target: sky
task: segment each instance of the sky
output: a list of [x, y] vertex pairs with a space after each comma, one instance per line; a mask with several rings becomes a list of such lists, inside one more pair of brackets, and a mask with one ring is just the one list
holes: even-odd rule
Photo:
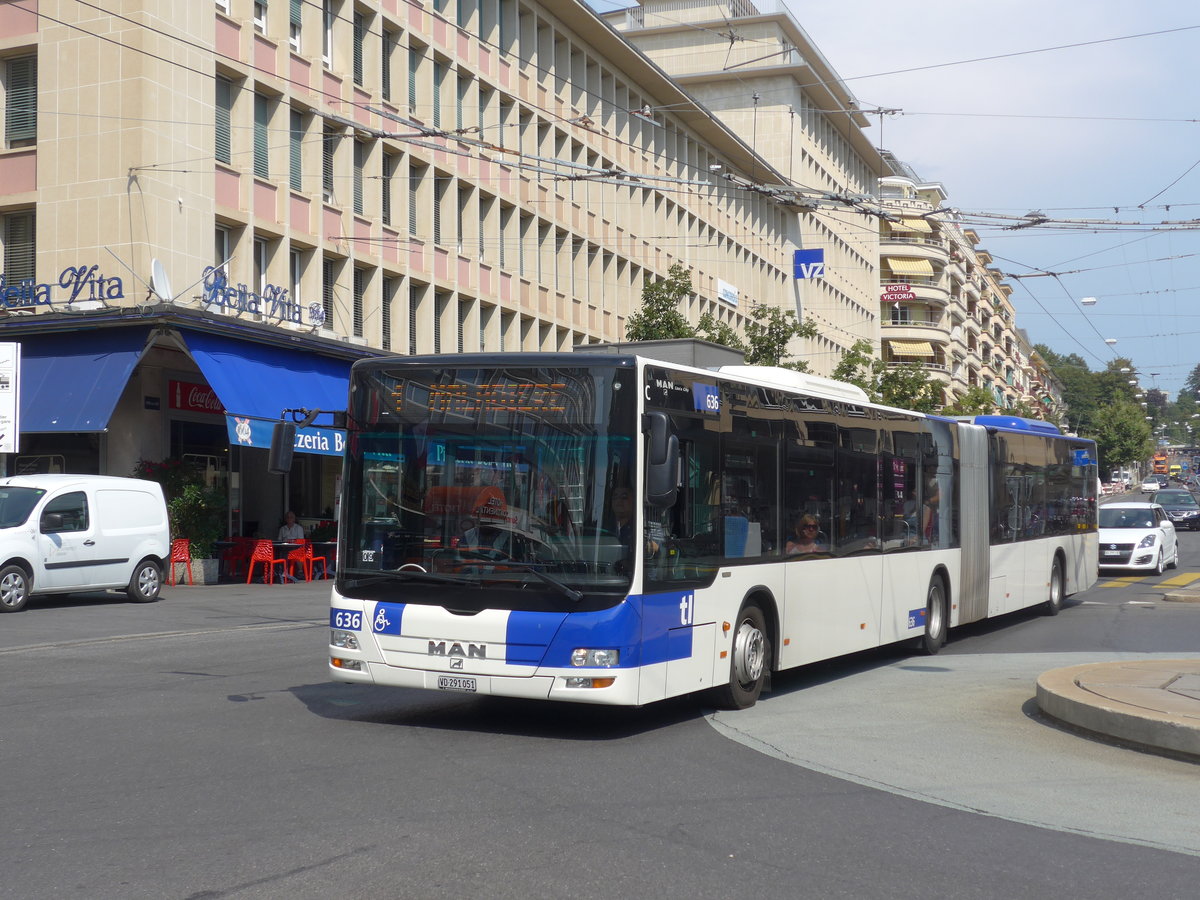
[[[870, 139], [910, 165], [924, 182], [940, 182], [966, 227], [974, 229], [1002, 273], [1038, 277], [1010, 278], [1018, 324], [1032, 340], [1062, 354], [1077, 354], [1095, 371], [1119, 356], [1131, 359], [1143, 388], [1159, 388], [1174, 398], [1200, 360], [1200, 4], [1175, 0], [991, 0], [926, 0], [918, 4], [885, 3], [880, 0], [760, 0], [765, 10], [782, 1], [859, 101], [859, 108], [899, 110], [889, 115], [871, 115]], [[1051, 223], [1013, 229], [1030, 212], [1041, 212]], [[591, 0], [600, 11], [631, 4]]]

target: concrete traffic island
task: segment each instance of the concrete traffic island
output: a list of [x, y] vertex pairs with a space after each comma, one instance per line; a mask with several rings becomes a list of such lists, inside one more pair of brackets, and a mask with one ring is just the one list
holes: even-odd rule
[[1151, 749], [1186, 755], [1200, 761], [1200, 659], [1157, 660], [1086, 664], [1047, 671], [1038, 678], [1036, 698], [1039, 708], [1047, 716], [1084, 730]]

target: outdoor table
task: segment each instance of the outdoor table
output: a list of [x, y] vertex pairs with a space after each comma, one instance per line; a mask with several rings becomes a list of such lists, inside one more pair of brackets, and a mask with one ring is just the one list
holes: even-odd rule
[[[275, 551], [275, 557], [282, 559], [286, 559], [288, 554], [293, 551], [300, 549], [303, 545], [292, 542], [282, 541], [272, 541]], [[279, 580], [282, 582], [296, 582], [299, 580], [291, 575], [286, 564], [285, 564]]]

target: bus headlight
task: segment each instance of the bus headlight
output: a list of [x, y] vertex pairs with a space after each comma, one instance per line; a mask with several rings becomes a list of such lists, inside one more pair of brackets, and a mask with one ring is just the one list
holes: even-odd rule
[[577, 667], [613, 667], [619, 665], [619, 649], [601, 649], [575, 648], [571, 655], [571, 665]]
[[359, 650], [359, 644], [356, 636], [354, 632], [337, 629], [331, 629], [330, 645], [342, 649], [355, 650]]

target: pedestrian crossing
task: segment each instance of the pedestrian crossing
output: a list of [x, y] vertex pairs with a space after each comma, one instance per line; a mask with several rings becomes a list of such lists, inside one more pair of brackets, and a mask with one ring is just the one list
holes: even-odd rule
[[[1179, 588], [1186, 587], [1200, 580], [1200, 572], [1186, 572], [1155, 582], [1159, 586]], [[1102, 581], [1097, 585], [1102, 588], [1112, 588], [1123, 587], [1142, 582], [1151, 577], [1153, 572], [1146, 575], [1117, 577]]]

